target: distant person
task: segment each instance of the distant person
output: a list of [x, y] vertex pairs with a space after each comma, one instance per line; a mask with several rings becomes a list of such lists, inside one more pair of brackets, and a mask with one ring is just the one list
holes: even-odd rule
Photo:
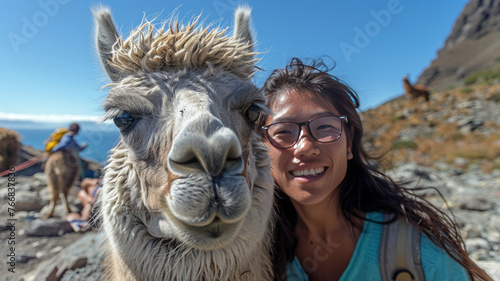
[[69, 127], [68, 132], [65, 133], [57, 144], [53, 147], [45, 165], [45, 173], [47, 177], [47, 186], [51, 196], [50, 201], [49, 210], [44, 217], [50, 217], [53, 215], [57, 201], [60, 197], [65, 206], [67, 213], [71, 213], [71, 210], [67, 201], [67, 196], [71, 188], [78, 177], [80, 172], [80, 163], [78, 153], [88, 146], [84, 143], [81, 147], [73, 138], [79, 133], [80, 127], [77, 123], [72, 123]]
[[74, 140], [74, 136], [78, 135], [80, 128], [80, 126], [76, 123], [72, 123], [69, 127], [68, 132], [63, 135], [63, 136], [57, 145], [52, 149], [52, 154], [53, 152], [66, 150], [67, 151], [71, 150], [75, 150], [79, 152], [83, 150], [87, 147], [87, 143], [83, 143], [81, 146]]
[[92, 178], [84, 178], [81, 183], [81, 189], [78, 193], [78, 197], [83, 207], [80, 213], [71, 213], [67, 215], [66, 220], [70, 223], [72, 227], [76, 232], [80, 231], [86, 227], [92, 215], [93, 202], [94, 202], [98, 195], [101, 181], [100, 179]]

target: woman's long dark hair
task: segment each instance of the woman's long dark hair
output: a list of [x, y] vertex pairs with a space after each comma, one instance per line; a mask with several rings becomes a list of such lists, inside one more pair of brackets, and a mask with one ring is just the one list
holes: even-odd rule
[[[349, 121], [345, 128], [347, 139], [352, 142], [353, 159], [349, 160], [346, 176], [340, 185], [340, 202], [343, 215], [352, 226], [360, 230], [362, 226], [357, 221], [366, 219], [358, 214], [376, 211], [386, 213], [403, 215], [438, 246], [446, 250], [450, 256], [463, 266], [468, 272], [472, 280], [493, 280], [469, 258], [455, 221], [423, 198], [400, 186], [382, 173], [369, 165], [370, 161], [376, 159], [367, 154], [362, 145], [363, 127], [357, 111], [359, 104], [358, 96], [353, 90], [328, 72], [331, 71], [322, 60], [313, 61], [310, 65], [306, 65], [299, 58], [293, 58], [285, 69], [276, 69], [267, 80], [263, 88], [268, 104], [273, 104], [279, 95], [285, 91], [306, 92], [315, 94], [331, 103], [338, 111], [340, 115], [346, 116]], [[286, 264], [293, 259], [296, 240], [293, 234], [297, 220], [297, 215], [288, 196], [276, 188], [275, 205], [278, 217], [275, 229], [275, 239], [273, 249], [274, 268], [276, 280], [281, 280], [286, 272]], [[261, 116], [259, 125], [264, 125], [265, 116]]]

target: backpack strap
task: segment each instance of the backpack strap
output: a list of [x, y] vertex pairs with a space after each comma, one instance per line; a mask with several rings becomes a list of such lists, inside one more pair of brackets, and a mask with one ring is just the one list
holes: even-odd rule
[[[381, 275], [383, 281], [424, 281], [425, 277], [421, 263], [420, 248], [420, 233], [416, 227], [406, 221], [405, 216], [400, 216], [392, 223], [383, 225], [382, 234], [380, 245], [380, 255], [379, 260]], [[394, 215], [390, 214], [384, 214], [384, 221], [388, 221], [392, 219]]]

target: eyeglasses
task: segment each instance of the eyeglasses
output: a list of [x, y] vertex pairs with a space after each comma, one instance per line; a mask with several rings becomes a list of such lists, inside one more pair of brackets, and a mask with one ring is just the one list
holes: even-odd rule
[[269, 140], [274, 147], [281, 149], [289, 148], [296, 144], [302, 130], [302, 126], [307, 125], [308, 128], [311, 135], [317, 142], [324, 143], [329, 143], [340, 139], [342, 132], [342, 121], [349, 122], [346, 116], [323, 116], [314, 118], [306, 122], [297, 123], [295, 122], [280, 122], [261, 127], [266, 131]]

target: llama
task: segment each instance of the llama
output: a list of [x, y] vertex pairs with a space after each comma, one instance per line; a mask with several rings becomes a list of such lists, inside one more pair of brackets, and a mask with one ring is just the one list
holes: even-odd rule
[[96, 27], [96, 47], [103, 67], [111, 81], [109, 93], [104, 102], [104, 120], [112, 119], [121, 132], [120, 141], [111, 152], [104, 174], [103, 185], [98, 202], [104, 235], [106, 278], [114, 280], [272, 280], [272, 264], [270, 258], [273, 218], [273, 184], [266, 148], [256, 130], [255, 123], [261, 112], [265, 110], [265, 97], [250, 80], [256, 70], [252, 36], [249, 28], [250, 8], [241, 7], [236, 10], [234, 34], [226, 37], [223, 30], [197, 27], [200, 15], [185, 26], [172, 19], [165, 27], [157, 28], [146, 20], [124, 40], [118, 33], [108, 8], [101, 7], [93, 11]]
[[47, 179], [47, 186], [50, 196], [50, 201], [48, 211], [45, 215], [46, 218], [53, 216], [58, 199], [60, 198], [68, 214], [72, 212], [67, 199], [69, 191], [80, 174], [78, 151], [76, 150], [69, 150], [67, 151], [57, 151], [49, 155], [46, 162], [44, 171]]
[[403, 77], [403, 85], [406, 93], [409, 97], [411, 102], [415, 103], [419, 97], [424, 97], [427, 102], [429, 102], [429, 99], [430, 93], [427, 87], [423, 85], [415, 84], [416, 85], [411, 85], [408, 79], [407, 75]]
[[4, 128], [0, 128], [0, 172], [9, 169], [15, 165], [17, 161], [17, 155], [19, 150], [21, 146], [20, 141], [18, 134], [14, 131]]

